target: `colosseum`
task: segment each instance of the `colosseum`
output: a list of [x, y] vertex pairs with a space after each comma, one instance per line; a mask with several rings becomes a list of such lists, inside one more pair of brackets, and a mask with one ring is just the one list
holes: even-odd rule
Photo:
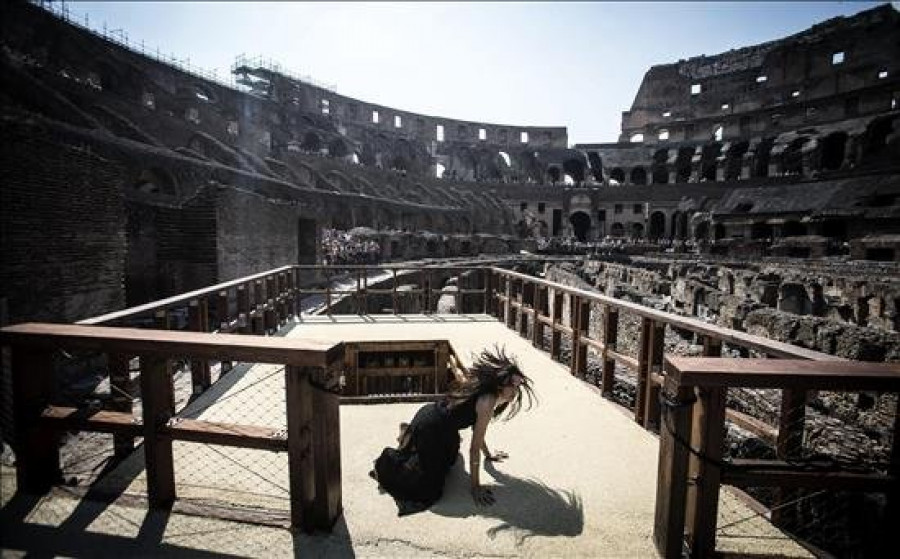
[[[900, 342], [900, 12], [889, 4], [822, 22], [794, 35], [721, 53], [649, 67], [613, 140], [570, 144], [567, 127], [469, 121], [418, 113], [347, 97], [262, 58], [237, 56], [227, 81], [180, 65], [115, 37], [97, 32], [38, 2], [15, 1], [0, 6], [0, 147], [0, 326], [34, 323], [159, 328], [159, 312], [168, 313], [163, 329], [267, 335], [301, 321], [300, 287], [317, 296], [318, 316], [415, 313], [426, 317], [450, 308], [461, 314], [493, 315], [574, 374], [660, 436], [660, 469], [666, 454], [661, 410], [677, 358], [764, 356], [883, 366], [857, 382], [809, 384], [768, 397], [757, 383], [729, 393], [726, 446], [739, 460], [777, 457], [785, 468], [799, 458], [798, 439], [839, 462], [882, 466], [887, 505], [841, 495], [784, 513], [814, 491], [784, 473], [771, 493], [748, 490], [737, 498], [803, 543], [797, 553], [875, 556], [885, 549], [850, 529], [830, 539], [810, 527], [837, 503], [848, 518], [865, 511], [897, 519], [900, 452], [895, 441]], [[664, 556], [680, 556], [668, 527], [687, 522], [694, 557], [747, 552], [721, 535], [705, 548], [699, 503], [668, 517], [656, 500], [655, 549]], [[190, 400], [207, 398], [223, 380], [210, 383], [208, 358], [222, 379], [233, 364], [211, 349], [182, 363], [194, 382]], [[14, 375], [4, 352], [3, 423], [28, 426], [25, 399], [38, 393]], [[133, 413], [112, 395], [114, 355], [139, 355], [138, 349], [80, 345], [109, 355], [104, 410]], [[386, 551], [459, 555], [490, 552], [482, 548], [416, 546]], [[398, 281], [398, 272], [422, 266], [449, 267], [433, 280]], [[519, 541], [496, 553], [553, 554], [563, 548]], [[357, 292], [331, 304], [338, 286], [324, 270], [355, 279]], [[5, 328], [4, 351], [30, 336], [52, 336], [49, 330], [30, 331]], [[98, 428], [115, 441], [117, 459], [124, 431], [112, 418]], [[506, 519], [512, 526], [550, 538], [573, 535]], [[852, 398], [822, 399], [818, 391], [848, 385]], [[868, 479], [837, 476], [839, 489], [862, 488]], [[800, 407], [799, 422], [819, 421], [797, 435], [788, 422]], [[3, 438], [18, 451], [22, 435], [7, 426]], [[351, 512], [353, 483], [345, 480], [344, 511]], [[407, 303], [397, 293], [418, 289], [426, 295]], [[92, 548], [57, 547], [56, 552], [77, 555]], [[350, 537], [362, 554], [380, 552]], [[344, 399], [367, 397], [358, 384]], [[734, 424], [753, 434], [734, 439]], [[653, 547], [620, 549], [640, 556]], [[595, 555], [596, 548], [579, 547], [575, 554]], [[691, 462], [694, 474], [710, 466]]]

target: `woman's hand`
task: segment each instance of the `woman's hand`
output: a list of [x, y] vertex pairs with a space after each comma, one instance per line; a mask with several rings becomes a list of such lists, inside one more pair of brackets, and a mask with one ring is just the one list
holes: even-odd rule
[[492, 454], [485, 452], [485, 459], [489, 461], [500, 462], [508, 458], [510, 456], [504, 451], [498, 451]]
[[473, 499], [478, 506], [489, 506], [494, 504], [495, 500], [491, 490], [481, 486], [473, 487], [471, 491]]

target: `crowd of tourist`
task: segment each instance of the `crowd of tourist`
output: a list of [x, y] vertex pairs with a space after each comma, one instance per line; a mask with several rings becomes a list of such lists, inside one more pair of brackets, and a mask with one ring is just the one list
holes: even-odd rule
[[346, 231], [326, 228], [322, 230], [322, 251], [326, 265], [357, 264], [378, 264], [381, 259], [381, 245], [375, 240]]
[[667, 238], [657, 239], [613, 237], [609, 236], [593, 241], [578, 241], [575, 237], [537, 237], [537, 252], [548, 254], [589, 254], [625, 251], [626, 249], [633, 248], [651, 247], [669, 252], [695, 252], [700, 248], [698, 243], [691, 239], [684, 240]]

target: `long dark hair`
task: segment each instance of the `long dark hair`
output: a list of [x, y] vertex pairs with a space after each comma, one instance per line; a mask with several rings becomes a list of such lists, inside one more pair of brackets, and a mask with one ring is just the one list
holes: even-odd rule
[[515, 358], [507, 355], [504, 348], [495, 345], [492, 349], [484, 349], [476, 358], [462, 382], [454, 382], [448, 391], [451, 405], [457, 405], [472, 398], [476, 399], [485, 394], [498, 395], [503, 387], [510, 385], [514, 382], [514, 377], [522, 378], [515, 397], [511, 402], [503, 403], [494, 410], [493, 417], [498, 418], [506, 411], [505, 420], [511, 419], [527, 404], [526, 410], [531, 408], [537, 401], [531, 379], [523, 373]]

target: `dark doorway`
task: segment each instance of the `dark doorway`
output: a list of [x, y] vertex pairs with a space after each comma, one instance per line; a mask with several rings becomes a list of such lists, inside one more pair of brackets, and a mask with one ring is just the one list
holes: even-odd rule
[[158, 274], [159, 270], [157, 254], [158, 246], [158, 236], [156, 224], [156, 213], [154, 207], [138, 204], [127, 204], [126, 209], [126, 248], [125, 271], [125, 290], [126, 306], [131, 307], [154, 300], [159, 298]]
[[562, 225], [562, 209], [554, 209], [552, 216], [552, 236], [559, 236]]
[[569, 219], [573, 229], [575, 237], [580, 241], [583, 242], [587, 240], [591, 225], [591, 221], [589, 215], [581, 210], [572, 214]]
[[309, 264], [316, 264], [318, 241], [318, 231], [316, 221], [312, 219], [304, 219], [302, 218], [298, 220], [298, 241], [297, 245], [298, 259], [298, 264], [304, 265]]

